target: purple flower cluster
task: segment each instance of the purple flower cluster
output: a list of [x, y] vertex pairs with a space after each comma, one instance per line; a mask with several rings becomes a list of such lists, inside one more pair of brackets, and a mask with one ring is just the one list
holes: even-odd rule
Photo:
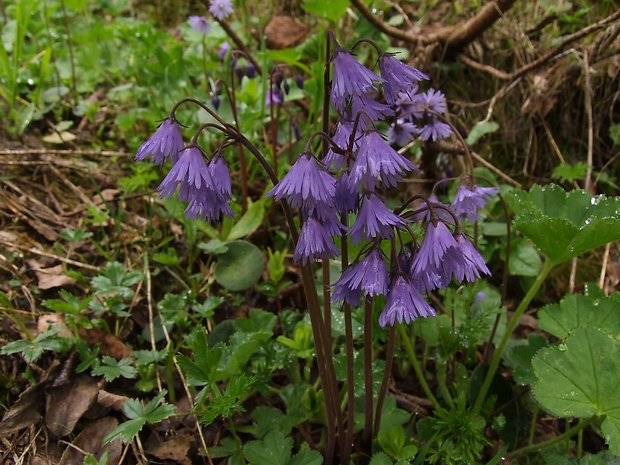
[[232, 183], [230, 173], [226, 161], [218, 152], [207, 162], [201, 149], [195, 145], [184, 146], [179, 123], [170, 115], [159, 127], [152, 137], [140, 146], [134, 159], [140, 161], [151, 155], [151, 161], [158, 165], [163, 165], [167, 160], [171, 160], [172, 167], [158, 188], [162, 198], [171, 198], [178, 191], [177, 197], [188, 204], [184, 214], [190, 219], [201, 219], [209, 221], [217, 221], [223, 216], [234, 217], [233, 212], [228, 202], [232, 197]]
[[[350, 52], [342, 49], [334, 40], [334, 52], [330, 60], [332, 66], [331, 103], [338, 116], [338, 122], [331, 138], [320, 133], [330, 144], [322, 160], [313, 155], [311, 140], [287, 173], [266, 195], [286, 203], [299, 212], [300, 230], [293, 259], [305, 265], [319, 259], [329, 259], [340, 255], [334, 239], [348, 236], [353, 244], [362, 244], [359, 256], [345, 268], [333, 288], [332, 300], [359, 307], [366, 298], [382, 295], [386, 296], [386, 305], [378, 320], [381, 326], [412, 321], [420, 317], [434, 316], [435, 312], [425, 299], [424, 294], [447, 287], [453, 281], [471, 281], [490, 273], [483, 259], [457, 223], [459, 219], [475, 221], [481, 208], [498, 189], [461, 186], [452, 205], [448, 207], [435, 200], [426, 200], [427, 207], [414, 211], [403, 207], [393, 212], [382, 200], [385, 190], [396, 186], [418, 168], [390, 144], [403, 145], [415, 138], [435, 140], [450, 134], [450, 127], [442, 121], [447, 106], [443, 94], [432, 89], [420, 93], [419, 84], [429, 78], [421, 72], [403, 63], [390, 54], [379, 52], [378, 66], [380, 75], [360, 64]], [[219, 150], [209, 160], [195, 143], [184, 145], [179, 124], [171, 114], [159, 127], [153, 136], [138, 149], [136, 161], [150, 156], [153, 163], [161, 165], [170, 160], [173, 166], [159, 187], [162, 197], [170, 198], [175, 194], [187, 204], [186, 217], [215, 221], [234, 214], [228, 203], [232, 196], [232, 184], [228, 167]], [[280, 67], [271, 72], [267, 97], [267, 105], [282, 105], [289, 86]], [[221, 19], [233, 11], [229, 1], [212, 0], [210, 12]], [[415, 221], [426, 226], [422, 241], [415, 237], [409, 246], [401, 237], [412, 233], [410, 225]], [[375, 128], [378, 121], [389, 122], [388, 140]], [[388, 259], [381, 247], [382, 241], [392, 241], [392, 258]], [[199, 17], [191, 24], [197, 28], [205, 27]], [[221, 60], [228, 50], [223, 47]]]
[[[453, 281], [471, 281], [489, 272], [483, 259], [455, 222], [454, 217], [444, 209], [427, 210], [416, 219], [427, 223], [425, 236], [420, 246], [402, 250], [398, 259], [388, 267], [388, 261], [379, 246], [382, 240], [393, 240], [397, 230], [405, 231], [412, 220], [389, 209], [381, 198], [382, 190], [396, 186], [406, 176], [417, 169], [409, 160], [392, 147], [390, 143], [404, 144], [414, 138], [437, 140], [450, 134], [450, 127], [440, 120], [447, 109], [444, 95], [432, 89], [419, 93], [419, 83], [429, 78], [421, 72], [408, 66], [389, 54], [381, 53], [378, 63], [380, 76], [359, 63], [352, 54], [334, 43], [335, 51], [330, 60], [332, 65], [331, 102], [340, 118], [331, 139], [331, 145], [322, 162], [308, 152], [302, 153], [287, 174], [267, 195], [279, 200], [287, 200], [292, 207], [299, 209], [302, 220], [301, 232], [293, 258], [304, 263], [318, 259], [335, 257], [339, 252], [333, 241], [335, 236], [348, 234], [354, 243], [373, 243], [371, 247], [346, 268], [334, 286], [332, 300], [359, 307], [363, 297], [386, 295], [386, 306], [380, 317], [380, 324], [384, 326], [436, 314], [422, 295], [447, 286]], [[493, 191], [474, 188], [474, 194], [457, 196], [454, 207], [459, 214], [471, 217], [473, 211], [479, 208], [481, 198], [487, 199]], [[388, 141], [375, 129], [374, 122], [392, 120]], [[344, 215], [356, 213], [354, 223], [348, 230], [337, 219], [337, 214]], [[376, 98], [382, 87], [385, 104]]]

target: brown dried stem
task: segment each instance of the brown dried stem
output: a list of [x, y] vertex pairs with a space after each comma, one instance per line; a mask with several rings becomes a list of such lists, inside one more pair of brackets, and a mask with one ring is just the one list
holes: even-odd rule
[[472, 18], [454, 26], [446, 26], [433, 33], [422, 35], [417, 35], [388, 25], [372, 12], [362, 0], [351, 0], [351, 2], [370, 23], [380, 31], [394, 38], [423, 45], [438, 44], [445, 46], [447, 54], [456, 54], [465, 46], [480, 36], [498, 20], [502, 17], [503, 13], [512, 7], [516, 0], [501, 0], [488, 3]]

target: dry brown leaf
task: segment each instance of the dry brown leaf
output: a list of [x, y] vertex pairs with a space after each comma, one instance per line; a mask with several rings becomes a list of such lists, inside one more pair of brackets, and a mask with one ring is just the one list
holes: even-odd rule
[[110, 393], [104, 390], [99, 390], [97, 398], [97, 403], [102, 406], [108, 408], [118, 411], [120, 411], [123, 403], [130, 399], [125, 396]]
[[89, 346], [93, 346], [96, 344], [100, 344], [100, 354], [108, 355], [118, 360], [120, 360], [124, 358], [131, 357], [133, 353], [132, 349], [127, 346], [120, 340], [112, 334], [100, 329], [95, 328], [91, 329], [80, 327], [79, 330], [79, 336], [84, 339]]
[[39, 422], [42, 416], [40, 412], [43, 412], [44, 393], [46, 388], [49, 383], [45, 382], [36, 385], [29, 388], [22, 393], [15, 404], [7, 411], [0, 423], [0, 434], [6, 434], [18, 431]]
[[114, 418], [109, 416], [101, 418], [85, 427], [73, 442], [74, 447], [67, 447], [62, 456], [58, 465], [82, 465], [85, 457], [79, 450], [95, 455], [98, 461], [104, 453], [108, 450], [108, 465], [118, 465], [122, 450], [122, 444], [120, 438], [114, 440], [102, 447], [102, 438], [118, 426], [118, 421]]
[[43, 268], [37, 260], [32, 259], [27, 262], [34, 272], [38, 280], [38, 287], [43, 290], [75, 284], [75, 280], [65, 275], [64, 276], [62, 265], [58, 265], [48, 268]]
[[272, 17], [265, 29], [265, 35], [268, 49], [283, 49], [295, 46], [304, 40], [308, 33], [308, 26], [298, 19], [287, 16], [277, 15]]
[[113, 200], [116, 196], [120, 194], [120, 190], [114, 189], [109, 188], [107, 189], [103, 189], [99, 195], [99, 193], [92, 198], [94, 205], [100, 205], [105, 203], [103, 202], [109, 202]]
[[161, 442], [152, 447], [149, 448], [145, 451], [161, 460], [172, 460], [183, 465], [191, 465], [192, 461], [187, 456], [193, 439], [190, 435], [179, 437], [175, 437], [165, 442]]
[[71, 382], [65, 385], [49, 389], [47, 393], [47, 409], [45, 418], [48, 429], [58, 437], [63, 437], [71, 433], [73, 429], [82, 416], [91, 406], [97, 398], [99, 389], [96, 380], [84, 375], [80, 375]]
[[72, 337], [73, 333], [66, 326], [65, 319], [63, 314], [57, 313], [52, 314], [45, 314], [39, 317], [37, 324], [37, 331], [40, 333], [44, 332], [48, 330], [52, 327], [61, 327], [65, 326], [57, 335], [59, 337]]
[[61, 144], [73, 141], [77, 138], [74, 134], [67, 131], [63, 131], [59, 133], [57, 132], [42, 137], [43, 141], [50, 144]]

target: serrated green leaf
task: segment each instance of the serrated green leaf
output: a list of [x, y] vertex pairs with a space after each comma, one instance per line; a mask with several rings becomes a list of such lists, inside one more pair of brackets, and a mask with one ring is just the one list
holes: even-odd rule
[[543, 408], [560, 417], [574, 417], [587, 418], [595, 415], [606, 417], [600, 425], [611, 452], [616, 455], [620, 455], [620, 343], [601, 331], [590, 328], [578, 328], [570, 334], [563, 345], [542, 349], [533, 357], [532, 364], [537, 380], [532, 392]]
[[106, 381], [112, 381], [120, 377], [131, 379], [137, 377], [137, 370], [132, 365], [134, 360], [130, 358], [125, 358], [118, 361], [106, 354], [102, 359], [103, 364], [96, 367], [92, 370], [93, 375], [103, 376]]
[[103, 438], [103, 445], [105, 445], [119, 436], [124, 443], [128, 443], [132, 441], [136, 435], [140, 432], [142, 428], [146, 423], [143, 419], [134, 419], [122, 423], [114, 429]]
[[125, 272], [122, 265], [117, 262], [109, 262], [103, 270], [101, 270], [100, 275], [92, 279], [91, 283], [96, 290], [95, 295], [109, 294], [122, 296], [125, 300], [134, 296], [135, 292], [129, 287], [138, 283], [143, 277], [142, 273], [135, 271]]
[[594, 328], [613, 335], [620, 333], [620, 303], [613, 298], [604, 297], [596, 300], [580, 294], [571, 294], [565, 296], [559, 303], [546, 306], [538, 312], [539, 320], [538, 324], [541, 329], [561, 339], [566, 339], [571, 332], [578, 328]]
[[563, 182], [572, 182], [576, 180], [584, 178], [587, 173], [588, 169], [588, 164], [584, 162], [579, 162], [573, 165], [569, 164], [563, 164], [556, 166], [553, 170], [551, 177], [555, 179], [558, 179]]
[[225, 418], [238, 411], [242, 412], [246, 410], [238, 403], [237, 397], [226, 394], [218, 397], [211, 398], [206, 406], [198, 412], [198, 416], [202, 425], [204, 426], [208, 426], [221, 416]]
[[620, 198], [593, 197], [581, 190], [575, 190], [567, 193], [557, 185], [551, 184], [543, 187], [535, 186], [528, 192], [516, 188], [507, 195], [506, 199], [510, 206], [517, 214], [513, 224], [521, 232], [530, 239], [554, 265], [612, 241], [620, 239]]
[[372, 457], [369, 463], [369, 465], [392, 465], [393, 463], [391, 459], [390, 459], [388, 455], [382, 452], [376, 452]]
[[292, 438], [286, 437], [281, 433], [277, 431], [272, 431], [267, 434], [263, 440], [251, 441], [245, 444], [244, 449], [244, 454], [251, 465], [263, 465], [267, 464], [274, 465], [287, 465], [290, 458], [293, 442]]
[[549, 345], [547, 340], [544, 336], [536, 334], [528, 335], [527, 344], [517, 345], [512, 348], [509, 353], [509, 361], [514, 368], [513, 375], [515, 382], [522, 385], [533, 385], [537, 380], [532, 368], [532, 359], [539, 350]]
[[321, 465], [323, 462], [323, 457], [319, 452], [315, 450], [311, 450], [307, 448], [302, 448], [299, 453], [294, 456], [289, 460], [287, 465]]
[[72, 343], [69, 338], [61, 337], [56, 336], [64, 327], [53, 327], [37, 335], [35, 339], [31, 341], [25, 340], [14, 341], [5, 345], [0, 349], [0, 353], [7, 355], [17, 353], [21, 353], [25, 360], [31, 363], [37, 361], [45, 351], [62, 352], [66, 351], [71, 347]]
[[388, 455], [395, 457], [401, 450], [404, 446], [405, 442], [405, 435], [402, 427], [397, 426], [388, 430], [383, 428], [379, 431], [377, 439], [380, 446]]
[[277, 408], [269, 406], [258, 406], [252, 410], [252, 417], [256, 423], [256, 427], [254, 431], [254, 435], [260, 438], [270, 431], [278, 431], [284, 434], [289, 434], [293, 428], [307, 417], [304, 415], [292, 415], [290, 412], [286, 414]]

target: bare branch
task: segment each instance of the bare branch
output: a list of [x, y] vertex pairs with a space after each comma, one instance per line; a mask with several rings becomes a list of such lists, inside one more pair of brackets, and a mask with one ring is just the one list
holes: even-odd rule
[[392, 37], [412, 43], [417, 43], [425, 45], [437, 43], [445, 46], [447, 53], [452, 54], [457, 53], [465, 46], [480, 36], [500, 18], [504, 12], [511, 8], [516, 0], [502, 0], [491, 2], [485, 6], [472, 18], [455, 26], [447, 26], [431, 34], [421, 35], [416, 35], [388, 25], [378, 17], [364, 4], [363, 0], [351, 0], [352, 3], [368, 21], [380, 31]]

